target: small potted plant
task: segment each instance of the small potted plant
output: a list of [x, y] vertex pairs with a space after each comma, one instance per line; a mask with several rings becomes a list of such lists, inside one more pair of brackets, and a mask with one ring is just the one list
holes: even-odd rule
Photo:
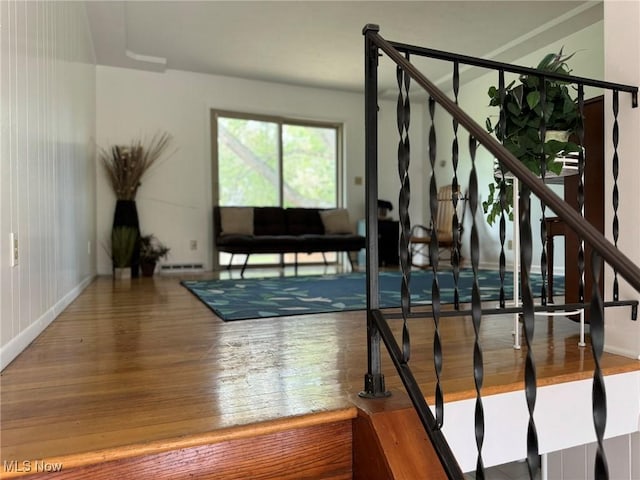
[[170, 250], [152, 234], [147, 235], [140, 236], [140, 264], [143, 276], [149, 277], [153, 275], [158, 260], [162, 258], [166, 258]]
[[[582, 121], [576, 99], [571, 97], [567, 82], [555, 80], [545, 80], [544, 118], [546, 131], [544, 147], [541, 142], [540, 131], [543, 105], [541, 93], [541, 77], [534, 75], [521, 75], [517, 84], [515, 80], [505, 88], [504, 101], [504, 126], [500, 118], [494, 126], [488, 117], [486, 121], [487, 131], [495, 134], [497, 139], [534, 174], [541, 175], [541, 151], [544, 151], [546, 176], [561, 175], [564, 163], [561, 159], [567, 154], [578, 152], [580, 147], [568, 139]], [[503, 170], [508, 173], [499, 163], [495, 170], [497, 178], [489, 186], [489, 198], [482, 204], [490, 226], [500, 216], [501, 212], [499, 187]], [[542, 71], [568, 75], [571, 71], [566, 63], [573, 55], [563, 55], [562, 49], [557, 53], [547, 54], [536, 68]], [[513, 186], [511, 181], [507, 181], [506, 190], [505, 213], [513, 220]], [[500, 90], [493, 85], [489, 90], [490, 106], [500, 107]]]
[[111, 257], [113, 265], [113, 271], [114, 279], [118, 279], [130, 277], [130, 270], [131, 264], [138, 238], [138, 233], [136, 229], [132, 227], [121, 226], [113, 228], [111, 238]]

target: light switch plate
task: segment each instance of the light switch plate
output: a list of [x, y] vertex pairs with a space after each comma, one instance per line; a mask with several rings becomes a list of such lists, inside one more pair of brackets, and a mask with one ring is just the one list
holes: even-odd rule
[[18, 239], [15, 233], [11, 231], [10, 236], [10, 246], [11, 250], [10, 255], [11, 262], [11, 267], [17, 266], [19, 262], [19, 258]]

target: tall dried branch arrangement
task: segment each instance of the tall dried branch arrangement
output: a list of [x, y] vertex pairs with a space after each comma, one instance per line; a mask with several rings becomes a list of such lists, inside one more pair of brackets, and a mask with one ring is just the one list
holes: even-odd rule
[[133, 140], [129, 146], [114, 146], [109, 149], [98, 148], [98, 155], [115, 194], [118, 200], [134, 200], [138, 189], [141, 184], [141, 179], [144, 174], [162, 155], [171, 143], [172, 136], [165, 132], [154, 134], [148, 145], [143, 145], [143, 140], [139, 139]]

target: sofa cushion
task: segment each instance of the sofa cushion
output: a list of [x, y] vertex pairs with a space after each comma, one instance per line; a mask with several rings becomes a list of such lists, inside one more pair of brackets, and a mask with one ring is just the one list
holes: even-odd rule
[[327, 234], [348, 234], [353, 233], [353, 230], [349, 220], [348, 210], [344, 209], [332, 209], [319, 212], [324, 228], [324, 232]]
[[305, 208], [295, 207], [295, 208], [286, 208], [287, 227], [289, 235], [318, 234], [324, 234], [324, 229], [323, 224], [317, 209], [311, 208]]
[[221, 235], [253, 235], [254, 229], [253, 225], [254, 219], [254, 214], [253, 207], [225, 207], [220, 209]]
[[254, 212], [254, 234], [258, 236], [271, 235], [283, 235], [287, 233], [287, 227], [284, 209], [277, 207], [255, 207]]

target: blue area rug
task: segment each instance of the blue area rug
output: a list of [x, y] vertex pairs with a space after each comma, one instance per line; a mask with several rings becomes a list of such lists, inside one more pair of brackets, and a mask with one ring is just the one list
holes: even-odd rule
[[[306, 314], [334, 312], [366, 309], [365, 272], [347, 274], [312, 276], [278, 277], [255, 279], [246, 279], [187, 281], [180, 282], [225, 321]], [[401, 276], [399, 272], [380, 272], [380, 308], [400, 307]], [[433, 272], [422, 270], [411, 272], [411, 305], [430, 304]], [[498, 272], [486, 270], [479, 273], [479, 282], [482, 301], [499, 300], [500, 285]], [[451, 270], [438, 273], [441, 303], [454, 303], [454, 284]], [[460, 272], [459, 286], [460, 302], [470, 302], [473, 277], [472, 270], [467, 269]], [[513, 297], [513, 272], [507, 272], [505, 280], [505, 291], [507, 300]], [[564, 277], [555, 276], [554, 281], [554, 295], [562, 295], [564, 290]], [[541, 275], [532, 275], [532, 285], [534, 297], [540, 295]]]

